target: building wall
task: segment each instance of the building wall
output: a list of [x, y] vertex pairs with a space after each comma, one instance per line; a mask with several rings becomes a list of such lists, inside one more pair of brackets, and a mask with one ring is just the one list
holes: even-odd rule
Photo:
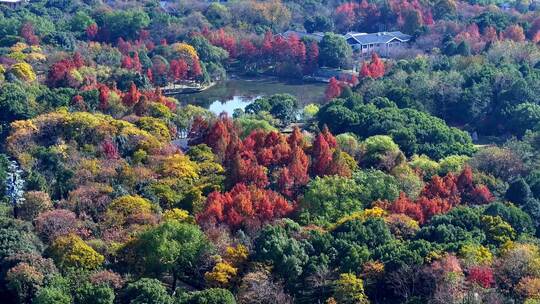
[[364, 46], [357, 45], [353, 45], [353, 49], [357, 50], [361, 50], [361, 54], [365, 56], [370, 56], [374, 52], [381, 56], [386, 57], [391, 57], [394, 50], [400, 50], [406, 47], [409, 44], [406, 42], [402, 42], [396, 41], [398, 42], [393, 42], [386, 44], [380, 44], [362, 45]]
[[12, 2], [6, 2], [0, 1], [0, 5], [4, 5], [13, 9], [21, 6], [26, 1], [20, 0], [22, 1]]

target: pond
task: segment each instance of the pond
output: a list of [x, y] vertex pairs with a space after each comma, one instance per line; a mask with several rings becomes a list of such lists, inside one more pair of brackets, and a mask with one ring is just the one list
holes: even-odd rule
[[327, 86], [325, 83], [294, 81], [285, 80], [271, 77], [261, 77], [253, 78], [230, 76], [230, 79], [216, 85], [202, 92], [186, 94], [180, 94], [175, 96], [182, 104], [192, 104], [207, 108], [215, 114], [219, 114], [225, 111], [232, 115], [233, 111], [238, 108], [244, 109], [248, 105], [258, 98], [275, 94], [287, 93], [295, 96], [298, 100], [300, 108], [310, 103], [321, 103], [324, 99], [324, 92]]

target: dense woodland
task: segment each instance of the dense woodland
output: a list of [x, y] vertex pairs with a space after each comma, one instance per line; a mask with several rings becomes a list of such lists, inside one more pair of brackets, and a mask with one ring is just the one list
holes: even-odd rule
[[[361, 1], [319, 0], [156, 1], [34, 0], [13, 9], [0, 4], [0, 303], [72, 304], [230, 304], [343, 303], [473, 304], [540, 303], [540, 7], [536, 1], [456, 0], [365, 0]], [[276, 91], [231, 114], [215, 115], [206, 109], [163, 94], [169, 86], [204, 86], [226, 79], [231, 73], [296, 78], [314, 74], [319, 68], [349, 71], [329, 80], [324, 103], [315, 104]], [[413, 36], [411, 44], [394, 58], [360, 58], [340, 35], [349, 31], [372, 32], [398, 30]], [[321, 41], [277, 35], [288, 30], [325, 33]]]

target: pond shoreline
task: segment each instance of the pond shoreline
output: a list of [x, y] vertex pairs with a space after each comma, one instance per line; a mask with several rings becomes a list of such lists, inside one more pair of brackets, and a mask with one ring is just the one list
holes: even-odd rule
[[185, 86], [181, 85], [177, 86], [173, 85], [174, 86], [162, 87], [160, 88], [163, 93], [163, 95], [167, 96], [171, 96], [185, 94], [190, 94], [202, 92], [211, 88], [217, 84], [219, 82], [215, 81], [203, 86]]
[[251, 75], [234, 73], [229, 75], [227, 79], [223, 80], [213, 81], [211, 83], [201, 86], [177, 85], [166, 86], [160, 88], [165, 96], [171, 96], [187, 94], [193, 94], [203, 92], [213, 87], [218, 84], [232, 80], [259, 81], [272, 80], [297, 85], [317, 83], [327, 83], [328, 79], [315, 76], [305, 76], [301, 79], [284, 77], [266, 74], [261, 74]]
[[290, 94], [296, 97], [300, 106], [306, 105], [310, 103], [322, 103], [324, 100], [324, 92], [327, 85], [323, 82], [306, 81], [301, 79], [284, 78], [266, 75], [249, 76], [245, 75], [231, 74], [227, 80], [217, 82], [210, 87], [200, 91], [191, 93], [175, 94], [170, 96], [176, 97], [182, 104], [191, 104], [218, 111], [225, 111], [232, 115], [234, 109], [229, 107], [235, 106], [242, 109], [248, 104], [261, 97], [277, 94]]

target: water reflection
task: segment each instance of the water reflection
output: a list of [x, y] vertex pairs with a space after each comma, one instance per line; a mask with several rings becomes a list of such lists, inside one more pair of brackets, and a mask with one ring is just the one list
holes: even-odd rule
[[294, 81], [287, 81], [269, 77], [257, 78], [244, 78], [234, 77], [203, 92], [177, 95], [176, 98], [184, 104], [195, 104], [209, 109], [214, 113], [218, 114], [224, 111], [230, 114], [237, 108], [244, 108], [249, 104], [258, 98], [275, 94], [287, 93], [297, 97], [300, 107], [310, 103], [319, 103], [323, 101], [326, 84], [322, 83], [309, 83]]
[[244, 110], [246, 106], [262, 96], [249, 97], [243, 96], [232, 96], [232, 98], [224, 101], [217, 100], [210, 104], [208, 108], [210, 111], [216, 114], [219, 114], [223, 112], [227, 112], [228, 114], [232, 115], [235, 109], [240, 109]]

